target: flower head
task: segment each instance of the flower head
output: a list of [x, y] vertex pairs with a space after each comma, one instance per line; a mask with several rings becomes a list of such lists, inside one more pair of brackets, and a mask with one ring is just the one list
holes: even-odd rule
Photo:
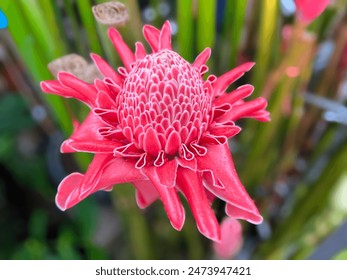
[[82, 124], [76, 126], [72, 136], [61, 145], [61, 152], [87, 152], [96, 154], [85, 174], [73, 173], [66, 177], [59, 186], [55, 202], [62, 211], [73, 206], [94, 192], [101, 190], [111, 190], [113, 185], [130, 181], [136, 189], [136, 201], [140, 208], [145, 208], [157, 199], [161, 200], [172, 226], [179, 231], [183, 226], [185, 215], [178, 193], [182, 193], [188, 201], [200, 232], [210, 239], [220, 240], [220, 227], [211, 206], [212, 202], [216, 196], [226, 202], [226, 213], [231, 217], [248, 221], [256, 224], [262, 221], [257, 209], [242, 185], [236, 173], [229, 149], [227, 139], [239, 133], [241, 129], [234, 122], [239, 119], [247, 117], [263, 121], [269, 121], [269, 114], [265, 109], [267, 102], [262, 97], [251, 101], [244, 101], [253, 91], [252, 85], [244, 85], [229, 93], [225, 92], [230, 84], [252, 68], [253, 63], [246, 63], [218, 77], [211, 75], [205, 80], [201, 77], [209, 70], [205, 64], [210, 56], [210, 48], [205, 49], [191, 65], [172, 49], [170, 24], [166, 21], [161, 30], [148, 25], [144, 26], [143, 33], [153, 51], [148, 55], [143, 45], [137, 41], [135, 54], [129, 49], [116, 29], [110, 28], [108, 34], [124, 65], [116, 71], [98, 55], [90, 55], [103, 76], [103, 80], [96, 79], [93, 84], [88, 84], [65, 72], [58, 73], [58, 81], [46, 81], [41, 83], [42, 91], [77, 99], [88, 105], [91, 111]]

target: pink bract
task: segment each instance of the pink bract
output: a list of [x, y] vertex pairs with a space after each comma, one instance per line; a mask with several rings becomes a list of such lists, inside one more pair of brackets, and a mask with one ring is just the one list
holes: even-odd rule
[[242, 246], [243, 241], [242, 234], [242, 227], [239, 221], [229, 217], [223, 219], [221, 226], [221, 241], [213, 243], [213, 247], [216, 254], [220, 259], [230, 259], [234, 257], [238, 253]]
[[295, 2], [297, 9], [298, 16], [299, 20], [300, 20], [305, 23], [308, 24], [311, 22], [323, 12], [330, 2], [330, 0], [295, 0]]
[[90, 55], [104, 78], [103, 80], [96, 79], [94, 84], [88, 84], [67, 73], [58, 73], [58, 80], [41, 82], [41, 88], [45, 92], [80, 100], [90, 107], [90, 112], [84, 122], [76, 126], [72, 136], [61, 145], [62, 153], [75, 152], [87, 152], [96, 154], [85, 174], [73, 173], [66, 177], [59, 186], [56, 201], [57, 206], [63, 210], [70, 208], [98, 190], [111, 190], [113, 185], [130, 181], [136, 189], [136, 200], [139, 208], [145, 208], [158, 199], [162, 201], [164, 208], [173, 227], [178, 231], [182, 228], [185, 218], [185, 212], [180, 200], [179, 191], [187, 199], [200, 232], [212, 240], [220, 240], [220, 226], [210, 205], [216, 196], [226, 202], [226, 214], [234, 218], [243, 219], [256, 224], [261, 223], [262, 219], [254, 203], [245, 190], [238, 178], [228, 146], [227, 139], [239, 133], [241, 129], [234, 122], [241, 118], [253, 118], [260, 121], [269, 121], [269, 113], [265, 110], [267, 103], [263, 97], [250, 101], [244, 101], [253, 91], [253, 85], [244, 85], [227, 94], [228, 86], [252, 68], [255, 63], [245, 63], [219, 77], [211, 75], [205, 81], [202, 77], [208, 70], [206, 64], [211, 52], [207, 47], [192, 64], [173, 51], [171, 45], [171, 31], [169, 22], [165, 22], [161, 30], [149, 25], [144, 26], [143, 32], [153, 52], [147, 55], [143, 44], [137, 41], [135, 53], [130, 50], [116, 29], [110, 28], [108, 34], [124, 65], [115, 70], [104, 60], [96, 54]]

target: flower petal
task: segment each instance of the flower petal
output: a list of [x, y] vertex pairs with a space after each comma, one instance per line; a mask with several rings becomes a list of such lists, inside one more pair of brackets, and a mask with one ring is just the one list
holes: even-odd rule
[[254, 203], [247, 193], [239, 179], [234, 166], [228, 145], [224, 144], [225, 145], [207, 145], [208, 153], [203, 157], [197, 157], [199, 171], [209, 171], [214, 177], [214, 181], [217, 181], [225, 187], [223, 188], [209, 184], [205, 187], [211, 192], [221, 199], [234, 206], [234, 208], [238, 209], [238, 215], [252, 223], [258, 224], [261, 219], [262, 219]]
[[219, 77], [217, 79], [212, 85], [214, 92], [214, 96], [218, 96], [225, 92], [229, 85], [244, 75], [244, 73], [248, 71], [253, 67], [255, 63], [251, 62], [249, 62], [241, 65], [233, 69]]
[[167, 20], [166, 20], [160, 32], [159, 41], [159, 50], [167, 49], [171, 50], [172, 49], [171, 42], [171, 29], [170, 22]]
[[57, 77], [58, 77], [59, 82], [64, 86], [68, 88], [70, 88], [78, 92], [83, 96], [85, 96], [85, 99], [89, 101], [89, 104], [94, 105], [97, 94], [97, 91], [94, 85], [89, 84], [79, 79], [73, 75], [69, 73], [65, 72], [60, 72]]
[[112, 99], [110, 95], [106, 92], [104, 91], [100, 91], [97, 95], [96, 104], [100, 107], [98, 108], [107, 109], [112, 109], [116, 112], [114, 109], [116, 107], [116, 103], [114, 99]]
[[206, 144], [218, 145], [222, 145], [226, 143], [227, 143], [227, 137], [223, 135], [219, 136], [217, 135], [207, 134], [201, 139], [201, 143]]
[[150, 25], [144, 25], [143, 30], [143, 32], [144, 36], [154, 52], [158, 52], [159, 48], [159, 41], [160, 31], [156, 28]]
[[114, 28], [110, 28], [108, 31], [108, 35], [113, 44], [117, 51], [125, 67], [128, 71], [132, 68], [130, 67], [133, 62], [135, 62], [135, 56], [131, 50], [124, 41], [122, 37], [118, 31]]
[[300, 20], [307, 24], [308, 24], [321, 14], [329, 4], [331, 0], [322, 0], [318, 1], [314, 0], [295, 0], [295, 6], [296, 4], [299, 20]]
[[185, 158], [176, 157], [176, 160], [179, 166], [190, 169], [190, 170], [195, 171], [197, 170], [197, 161], [195, 156], [192, 160], [189, 161], [184, 159]]
[[151, 181], [147, 180], [142, 180], [144, 181], [140, 181], [132, 182], [132, 183], [136, 189], [136, 202], [140, 209], [143, 209], [147, 207], [153, 203], [153, 202], [159, 198], [159, 196], [158, 192], [154, 186], [153, 185]]
[[236, 255], [240, 249], [243, 243], [242, 236], [242, 226], [238, 220], [227, 217], [222, 220], [221, 226], [221, 242], [214, 242], [213, 245], [214, 250], [217, 256], [222, 259], [229, 259]]
[[143, 144], [143, 149], [151, 155], [156, 156], [162, 148], [156, 132], [151, 126], [146, 132], [144, 137]]
[[61, 152], [64, 153], [74, 152], [78, 151], [96, 153], [112, 153], [114, 149], [122, 144], [118, 142], [109, 140], [105, 138], [98, 133], [99, 128], [105, 125], [97, 115], [92, 112], [90, 112], [84, 122], [80, 125], [76, 127], [73, 133], [61, 146]]
[[206, 64], [211, 54], [211, 49], [209, 48], [205, 48], [196, 58], [195, 60], [192, 64], [192, 66], [196, 67], [198, 69], [205, 64]]
[[134, 143], [130, 143], [126, 144], [123, 144], [120, 146], [114, 149], [113, 153], [115, 157], [125, 157], [140, 158], [143, 153], [143, 151], [138, 150]]
[[181, 138], [178, 132], [176, 131], [172, 131], [169, 136], [166, 142], [165, 148], [165, 152], [170, 155], [172, 155], [176, 154], [181, 144]]
[[218, 125], [213, 125], [212, 127], [211, 125], [209, 130], [211, 134], [218, 136], [224, 136], [228, 138], [230, 138], [234, 136], [240, 132], [241, 130], [241, 128], [233, 124], [234, 125], [224, 124], [220, 124]]
[[200, 174], [192, 171], [190, 169], [182, 168], [178, 168], [177, 184], [179, 188], [186, 197], [192, 211], [192, 213], [196, 221], [199, 231], [208, 238], [216, 241], [220, 239], [220, 230], [218, 222], [214, 213], [211, 207], [204, 188], [202, 184], [202, 179]]
[[179, 154], [180, 158], [182, 158], [187, 161], [190, 161], [194, 159], [194, 153], [191, 151], [189, 149], [185, 144], [181, 144], [180, 148], [179, 149]]
[[135, 45], [136, 47], [135, 52], [135, 56], [136, 60], [144, 58], [146, 55], [146, 51], [142, 43], [140, 42], [136, 42]]
[[83, 179], [83, 174], [77, 173], [73, 173], [68, 176], [64, 178], [58, 187], [58, 191], [55, 200], [56, 204], [59, 209], [63, 211], [67, 209], [72, 207], [81, 201], [83, 199], [79, 199], [79, 188], [75, 186], [80, 186]]
[[88, 105], [89, 106], [93, 106], [94, 102], [93, 98], [88, 96], [84, 94], [84, 92], [77, 91], [74, 89], [65, 86], [61, 84], [61, 82], [54, 80], [49, 80], [40, 83], [40, 86], [43, 92], [54, 94], [61, 96], [65, 98], [74, 98]]
[[232, 109], [228, 111], [224, 114], [214, 119], [217, 123], [218, 122], [237, 121], [238, 119], [243, 118], [251, 118], [254, 113], [262, 112], [267, 106], [267, 101], [264, 97], [259, 97], [255, 99], [244, 103], [240, 105], [233, 106]]
[[224, 94], [222, 95], [218, 98], [213, 101], [213, 105], [216, 106], [220, 106], [224, 104], [233, 104], [239, 100], [243, 99], [249, 96], [253, 93], [254, 89], [255, 88], [251, 85], [244, 85], [237, 88], [237, 89], [227, 94]]
[[98, 55], [96, 54], [90, 54], [91, 57], [101, 74], [105, 75], [104, 76], [109, 78], [113, 80], [115, 83], [120, 84], [122, 83], [122, 78], [106, 61]]
[[118, 158], [113, 158], [112, 156], [103, 154], [96, 154], [85, 175], [78, 173], [73, 173], [66, 177], [59, 185], [56, 200], [56, 204], [62, 211], [72, 207], [91, 194], [99, 190], [107, 189], [111, 186], [115, 184], [133, 181], [145, 180], [145, 177], [137, 170], [136, 170], [133, 164], [122, 159]]
[[118, 123], [118, 115], [116, 111], [114, 110], [107, 109], [95, 108], [93, 111], [93, 113], [99, 116], [104, 122], [113, 126]]
[[257, 212], [254, 213], [245, 211], [244, 210], [234, 206], [234, 205], [227, 203], [226, 205], [226, 209], [225, 211], [228, 216], [233, 218], [236, 219], [242, 219], [254, 224], [261, 224], [263, 220], [262, 216]]
[[176, 230], [180, 231], [183, 226], [185, 218], [185, 214], [184, 209], [177, 193], [176, 188], [169, 188], [161, 183], [157, 173], [152, 169], [145, 169], [145, 173], [149, 180], [151, 181], [158, 192], [161, 200], [164, 206], [164, 208], [172, 225]]
[[167, 187], [171, 188], [175, 186], [176, 184], [177, 170], [178, 164], [176, 160], [170, 160], [166, 162], [161, 166], [159, 167], [150, 166], [142, 168], [141, 170], [145, 175], [149, 172], [155, 173], [158, 178], [159, 182], [159, 183]]

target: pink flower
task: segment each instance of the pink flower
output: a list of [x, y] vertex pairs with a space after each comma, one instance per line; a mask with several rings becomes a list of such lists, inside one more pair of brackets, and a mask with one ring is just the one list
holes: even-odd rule
[[213, 245], [214, 250], [217, 256], [222, 259], [230, 259], [234, 257], [238, 253], [242, 246], [243, 241], [242, 234], [242, 227], [239, 221], [229, 217], [223, 219], [221, 226], [221, 240], [218, 242], [214, 242]]
[[269, 121], [269, 114], [265, 109], [267, 102], [263, 97], [250, 101], [243, 101], [254, 91], [251, 85], [242, 86], [228, 94], [224, 93], [228, 86], [253, 67], [253, 63], [246, 63], [218, 77], [210, 75], [205, 82], [201, 76], [209, 69], [205, 64], [210, 55], [210, 49], [206, 48], [191, 65], [171, 48], [171, 34], [170, 25], [167, 21], [160, 30], [148, 25], [144, 26], [143, 33], [154, 52], [147, 54], [142, 43], [137, 42], [135, 54], [129, 49], [116, 29], [110, 28], [108, 34], [125, 67], [119, 67], [117, 72], [97, 54], [90, 55], [105, 79], [88, 84], [67, 73], [58, 73], [58, 81], [45, 81], [41, 83], [42, 91], [70, 98], [75, 98], [85, 103], [91, 111], [83, 123], [77, 126], [71, 137], [62, 144], [61, 152], [87, 152], [96, 154], [85, 174], [73, 173], [66, 177], [59, 185], [55, 203], [62, 211], [73, 206], [93, 193], [100, 190], [110, 191], [113, 185], [130, 181], [136, 189], [136, 201], [140, 208], [145, 208], [157, 199], [161, 200], [172, 226], [178, 231], [183, 227], [185, 214], [178, 192], [182, 193], [188, 201], [200, 232], [210, 239], [220, 240], [220, 227], [211, 206], [213, 199], [218, 197], [226, 202], [226, 212], [230, 217], [243, 219], [256, 224], [261, 223], [262, 219], [255, 205], [246, 192], [237, 175], [228, 146], [227, 139], [239, 133], [241, 129], [234, 122], [241, 118], [252, 118], [262, 121]]
[[299, 20], [307, 24], [308, 24], [321, 14], [329, 4], [330, 0], [295, 0], [295, 2], [297, 10]]

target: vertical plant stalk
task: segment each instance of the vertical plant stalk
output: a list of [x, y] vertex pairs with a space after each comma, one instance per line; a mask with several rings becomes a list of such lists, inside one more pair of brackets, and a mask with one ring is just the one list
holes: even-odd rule
[[182, 57], [189, 61], [192, 61], [194, 57], [194, 52], [193, 48], [194, 44], [194, 25], [193, 4], [193, 0], [177, 0], [177, 16], [178, 28], [179, 32], [177, 34], [177, 38], [178, 50]]
[[[300, 136], [300, 124], [304, 117], [304, 101], [302, 92], [304, 88], [306, 88], [311, 75], [312, 63], [316, 48], [316, 39], [313, 34], [307, 33], [298, 22], [294, 26], [293, 38], [288, 58], [286, 62], [285, 71], [287, 75], [291, 75], [298, 71], [298, 76], [291, 78], [286, 92], [284, 92], [284, 98], [282, 106], [284, 113], [289, 112], [285, 136], [285, 141], [282, 152], [283, 156], [282, 164], [279, 166], [278, 173], [280, 174], [293, 166], [295, 158], [300, 148], [299, 142], [297, 140], [299, 134]], [[283, 107], [284, 106], [288, 107], [287, 109]]]
[[231, 46], [230, 53], [231, 51], [230, 58], [229, 67], [234, 67], [237, 65], [237, 61], [238, 55], [240, 51], [241, 45], [241, 40], [242, 32], [244, 32], [244, 28], [243, 30], [246, 14], [246, 10], [248, 2], [247, 0], [243, 0], [241, 1], [227, 1], [225, 20], [227, 26], [223, 27], [227, 30], [226, 31], [231, 33], [230, 41], [230, 48]]
[[129, 14], [130, 20], [128, 24], [124, 27], [124, 32], [121, 34], [127, 35], [125, 39], [127, 43], [133, 45], [137, 41], [142, 41], [143, 39], [141, 30], [143, 25], [141, 18], [141, 15], [139, 7], [138, 2], [137, 0], [124, 0], [123, 3], [127, 6]]
[[61, 35], [60, 31], [62, 27], [61, 22], [58, 21], [58, 17], [55, 12], [53, 4], [51, 1], [39, 1], [40, 7], [41, 7], [45, 22], [47, 27], [51, 34], [53, 41], [56, 46], [60, 51], [59, 53], [61, 54], [66, 53], [67, 49], [67, 47], [64, 43], [64, 41]]
[[[64, 48], [59, 37], [56, 37], [56, 27], [51, 30], [49, 29], [49, 25], [46, 24], [46, 16], [49, 16], [49, 14], [44, 14], [44, 12], [40, 6], [37, 0], [29, 0], [27, 1], [21, 1], [19, 5], [20, 9], [23, 11], [23, 15], [30, 30], [33, 34], [41, 48], [42, 52], [41, 55], [44, 55], [45, 59], [49, 60], [62, 55], [64, 52]], [[60, 42], [55, 42], [58, 38]]]
[[100, 42], [100, 40], [97, 31], [96, 23], [94, 17], [92, 13], [92, 9], [91, 0], [77, 0], [76, 5], [77, 3], [78, 11], [80, 16], [87, 35], [89, 50], [94, 53], [96, 53], [100, 55], [104, 55]]
[[257, 65], [254, 70], [254, 81], [253, 83], [256, 89], [261, 90], [263, 87], [264, 81], [270, 65], [271, 57], [274, 52], [275, 51], [270, 49], [273, 47], [274, 37], [277, 28], [278, 12], [278, 1], [268, 0], [262, 1], [260, 22], [259, 33], [257, 43], [257, 50], [256, 59]]
[[207, 46], [213, 48], [215, 44], [216, 28], [216, 0], [206, 0], [204, 1], [198, 1], [197, 24], [197, 51], [200, 52], [204, 50]]
[[150, 237], [150, 233], [147, 222], [143, 214], [136, 204], [134, 200], [134, 188], [129, 184], [119, 184], [112, 192], [112, 199], [114, 207], [122, 220], [125, 227], [122, 231], [130, 234], [127, 237], [130, 243], [131, 248], [134, 258], [140, 260], [151, 259], [155, 258], [153, 247], [152, 248]]
[[[78, 53], [84, 56], [88, 56], [88, 45], [85, 43], [80, 44], [82, 43], [80, 42], [85, 42], [84, 38], [83, 33], [83, 28], [81, 28], [77, 19], [74, 7], [74, 2], [73, 2], [69, 0], [63, 0], [64, 6], [64, 11], [66, 12], [67, 16], [65, 19], [66, 24], [68, 24], [68, 31], [65, 33], [69, 34], [68, 38], [72, 43], [73, 49], [77, 49]], [[66, 26], [65, 24], [65, 28], [66, 30]]]

